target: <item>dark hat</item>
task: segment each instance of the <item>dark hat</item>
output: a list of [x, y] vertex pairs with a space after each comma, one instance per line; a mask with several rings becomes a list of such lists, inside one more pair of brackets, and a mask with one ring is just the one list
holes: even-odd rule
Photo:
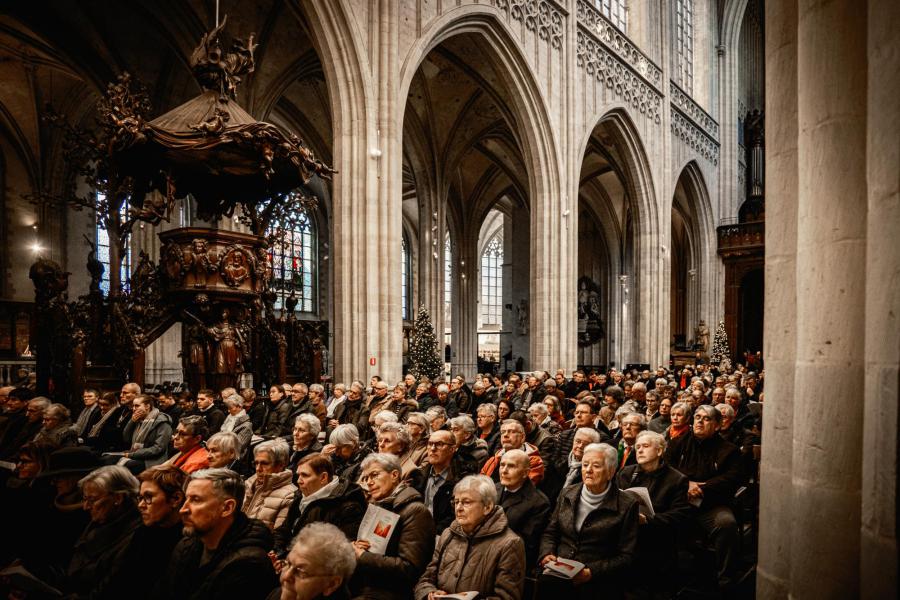
[[63, 475], [79, 475], [86, 474], [102, 466], [100, 459], [88, 448], [84, 447], [65, 447], [52, 452], [49, 458], [49, 464], [47, 469], [39, 474], [41, 478], [58, 476]]

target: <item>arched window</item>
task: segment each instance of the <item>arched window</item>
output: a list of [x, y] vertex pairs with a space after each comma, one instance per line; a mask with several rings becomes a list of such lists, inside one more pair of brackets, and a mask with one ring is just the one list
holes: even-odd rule
[[619, 29], [624, 33], [627, 33], [627, 13], [626, 4], [627, 0], [595, 0], [595, 5], [605, 17], [606, 17]]
[[[101, 226], [100, 220], [96, 214], [94, 227], [97, 258], [104, 266], [104, 272], [100, 284], [100, 290], [108, 297], [110, 290], [110, 281], [109, 277], [111, 269], [110, 256], [110, 241], [108, 231]], [[123, 290], [128, 290], [131, 272], [132, 257], [131, 238], [127, 242], [120, 270], [120, 280]], [[119, 212], [121, 221], [126, 221], [128, 214], [128, 204], [124, 202]], [[102, 192], [96, 192], [96, 200], [98, 204], [106, 198]]]
[[445, 238], [444, 251], [444, 324], [445, 332], [450, 332], [452, 323], [452, 254], [449, 233], [448, 231]]
[[277, 295], [275, 308], [280, 309], [284, 307], [284, 300], [293, 293], [298, 300], [296, 311], [311, 313], [315, 311], [315, 296], [317, 285], [316, 265], [317, 241], [314, 225], [308, 213], [303, 208], [298, 208], [287, 218], [277, 225], [270, 228], [270, 232], [280, 232], [280, 237], [274, 242], [270, 252], [270, 258], [273, 270], [273, 288]]
[[675, 70], [678, 84], [687, 94], [692, 94], [693, 73], [693, 0], [676, 0], [675, 5], [675, 52], [676, 66]]
[[411, 254], [409, 248], [409, 242], [405, 230], [401, 240], [401, 265], [402, 317], [406, 322], [412, 318], [410, 309], [412, 301], [411, 294], [412, 289], [411, 280]]
[[486, 326], [491, 325], [502, 325], [502, 281], [503, 247], [502, 234], [498, 232], [486, 245], [481, 257], [481, 302], [482, 324]]

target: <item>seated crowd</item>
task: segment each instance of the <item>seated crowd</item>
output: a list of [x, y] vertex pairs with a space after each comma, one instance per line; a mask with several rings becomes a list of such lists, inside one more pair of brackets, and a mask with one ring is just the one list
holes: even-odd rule
[[274, 384], [265, 398], [250, 389], [200, 390], [196, 393], [145, 395], [136, 383], [126, 383], [118, 395], [87, 389], [77, 412], [23, 388], [0, 388], [0, 485], [4, 506], [2, 547], [0, 590], [15, 597], [248, 599], [383, 598], [434, 600], [444, 595], [474, 591], [486, 599], [551, 598], [560, 593], [580, 598], [673, 598], [681, 587], [678, 551], [701, 548], [714, 560], [696, 561], [723, 595], [736, 584], [739, 532], [735, 501], [739, 488], [754, 476], [762, 412], [762, 377], [742, 369], [725, 374], [701, 365], [680, 371], [584, 373], [510, 373], [506, 377], [480, 376], [471, 384], [459, 375], [446, 383], [410, 376], [392, 386], [374, 376], [368, 388], [360, 381], [335, 385], [330, 398], [321, 384]]

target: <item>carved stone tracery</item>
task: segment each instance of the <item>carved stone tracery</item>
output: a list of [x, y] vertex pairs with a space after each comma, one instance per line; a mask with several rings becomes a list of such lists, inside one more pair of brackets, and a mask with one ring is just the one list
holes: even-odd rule
[[553, 49], [557, 50], [561, 49], [563, 32], [563, 14], [555, 4], [548, 0], [495, 0], [495, 5], [499, 7], [508, 18], [524, 23], [526, 28], [531, 31], [536, 31], [541, 40], [548, 41]]
[[671, 130], [674, 135], [684, 141], [688, 146], [714, 165], [718, 165], [719, 153], [719, 144], [700, 128], [689, 118], [680, 111], [681, 110], [672, 104], [671, 109]]

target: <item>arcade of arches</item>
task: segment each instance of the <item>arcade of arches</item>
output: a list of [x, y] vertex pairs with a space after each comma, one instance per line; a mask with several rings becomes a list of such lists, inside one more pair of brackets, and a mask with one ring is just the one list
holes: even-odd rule
[[[231, 35], [257, 34], [256, 69], [240, 87], [237, 100], [252, 116], [297, 133], [320, 159], [337, 169], [332, 181], [311, 181], [318, 200], [272, 254], [280, 297], [297, 296], [296, 319], [321, 322], [328, 333], [323, 368], [336, 381], [401, 378], [416, 308], [425, 305], [444, 340], [449, 371], [470, 376], [483, 371], [658, 365], [702, 354], [697, 326], [725, 321], [732, 356], [765, 355], [767, 412], [763, 440], [758, 593], [764, 597], [892, 597], [896, 592], [898, 335], [900, 330], [898, 171], [899, 15], [894, 1], [700, 0], [612, 2], [581, 0], [375, 0], [261, 0], [220, 3]], [[60, 137], [40, 119], [48, 102], [75, 123], [88, 124], [108, 81], [127, 70], [144, 84], [160, 114], [197, 94], [187, 61], [196, 42], [215, 20], [213, 1], [137, 2], [16, 2], [0, 10], [0, 337], [0, 360], [23, 361], [26, 324], [17, 319], [35, 298], [27, 267], [40, 254], [71, 270], [69, 296], [85, 294], [91, 278], [83, 266], [89, 242], [103, 248], [103, 234], [88, 211], [38, 209], [26, 199], [41, 190], [60, 190], [69, 178]], [[181, 380], [181, 330], [173, 327], [146, 349], [146, 380]], [[203, 224], [185, 200], [171, 223], [134, 230], [122, 276], [142, 252], [159, 255], [158, 231]], [[242, 224], [229, 220], [217, 226], [240, 231]]]

